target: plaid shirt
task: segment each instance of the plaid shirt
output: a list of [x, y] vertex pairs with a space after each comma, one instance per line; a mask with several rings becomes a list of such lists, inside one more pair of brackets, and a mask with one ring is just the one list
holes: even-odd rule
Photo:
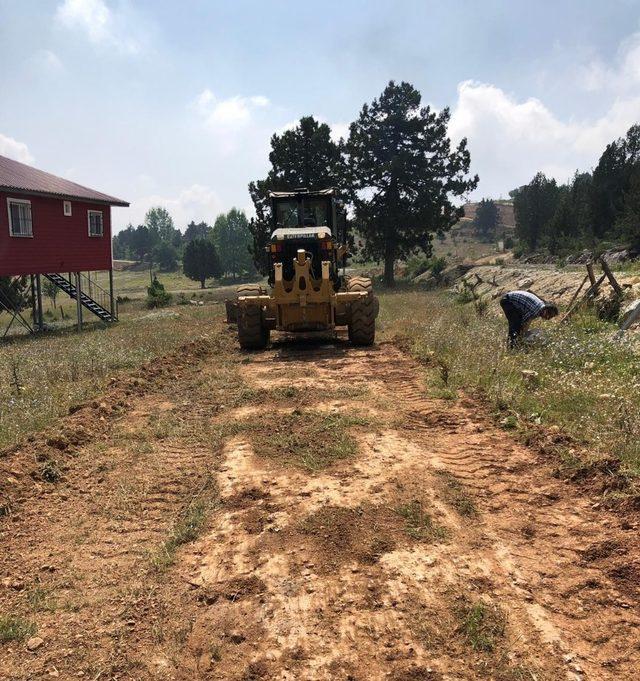
[[537, 296], [527, 291], [518, 290], [506, 293], [505, 298], [517, 308], [522, 313], [522, 322], [525, 323], [537, 317], [545, 306], [545, 303]]

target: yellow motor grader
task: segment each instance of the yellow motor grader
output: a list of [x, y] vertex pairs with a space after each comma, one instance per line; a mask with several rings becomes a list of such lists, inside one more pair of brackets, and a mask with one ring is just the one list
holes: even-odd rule
[[348, 278], [340, 274], [340, 266], [345, 267], [347, 254], [346, 235], [346, 215], [333, 189], [310, 191], [304, 188], [290, 192], [270, 192], [273, 221], [273, 230], [265, 255], [268, 260], [268, 289], [256, 284], [239, 286], [235, 300], [227, 302], [227, 322], [237, 323], [239, 345], [245, 349], [263, 349], [269, 342], [271, 330], [294, 333], [324, 332], [347, 326], [350, 341], [357, 345], [372, 345], [375, 338], [375, 321], [378, 311], [378, 304], [369, 278], [356, 276]]

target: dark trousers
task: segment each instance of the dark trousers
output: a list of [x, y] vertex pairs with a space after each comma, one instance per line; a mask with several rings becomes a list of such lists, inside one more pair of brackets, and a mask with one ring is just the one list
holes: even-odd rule
[[508, 323], [508, 347], [511, 348], [515, 347], [522, 333], [523, 325], [522, 313], [512, 304], [506, 296], [500, 300], [500, 304], [507, 319]]

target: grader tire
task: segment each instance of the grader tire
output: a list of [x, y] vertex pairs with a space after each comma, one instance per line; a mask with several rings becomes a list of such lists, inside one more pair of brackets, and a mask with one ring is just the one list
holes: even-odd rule
[[233, 300], [227, 300], [225, 303], [227, 319], [227, 323], [232, 324], [237, 324], [239, 307], [237, 298], [241, 296], [245, 296], [262, 295], [266, 293], [266, 289], [257, 284], [242, 284], [236, 290], [236, 298]]
[[347, 284], [347, 292], [367, 292], [368, 295], [352, 302], [351, 309], [350, 321], [348, 325], [348, 333], [349, 339], [353, 344], [365, 346], [372, 345], [375, 339], [375, 321], [378, 310], [378, 302], [373, 293], [372, 283], [370, 279], [365, 277], [352, 277]]
[[267, 346], [270, 336], [270, 332], [263, 324], [261, 307], [257, 305], [249, 305], [238, 309], [238, 339], [241, 348], [249, 350], [263, 349]]

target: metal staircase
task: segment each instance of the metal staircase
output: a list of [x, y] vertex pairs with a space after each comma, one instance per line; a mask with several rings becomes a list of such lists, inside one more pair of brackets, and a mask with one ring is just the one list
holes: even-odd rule
[[[87, 282], [87, 290], [95, 297], [91, 297], [85, 293], [85, 290], [81, 290], [80, 301], [83, 306], [103, 321], [108, 322], [112, 322], [117, 321], [117, 314], [114, 307], [114, 313], [111, 312], [111, 298], [108, 292], [103, 289], [94, 282], [89, 280], [84, 274], [80, 274], [81, 280], [83, 279]], [[73, 300], [77, 300], [77, 289], [74, 283], [61, 274], [55, 273], [43, 275], [48, 280], [70, 296]], [[81, 289], [84, 289], [82, 281], [81, 282]]]

